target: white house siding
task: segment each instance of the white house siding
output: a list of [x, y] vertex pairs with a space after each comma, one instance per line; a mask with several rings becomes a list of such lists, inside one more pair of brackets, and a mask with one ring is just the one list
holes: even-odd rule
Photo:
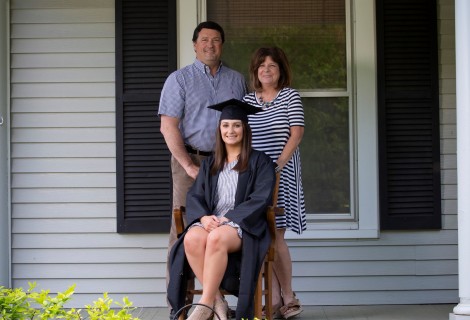
[[[165, 306], [165, 268], [167, 235], [121, 235], [116, 233], [114, 49], [114, 2], [109, 0], [11, 0], [12, 126], [12, 239], [13, 285], [27, 287], [27, 281], [37, 281], [40, 287], [54, 291], [63, 290], [74, 282], [78, 285], [72, 305], [79, 306], [90, 302], [106, 291], [117, 298], [126, 294], [138, 306]], [[418, 303], [454, 303], [458, 301], [456, 196], [454, 23], [453, 0], [440, 0], [439, 5], [439, 69], [440, 73], [443, 231], [382, 232], [379, 239], [335, 240], [290, 240], [294, 272], [293, 286], [302, 302], [307, 305], [385, 304]]]
[[14, 286], [28, 287], [27, 281], [37, 281], [38, 287], [58, 292], [75, 283], [77, 287], [72, 304], [78, 306], [90, 303], [106, 291], [117, 300], [126, 295], [139, 306], [165, 305], [165, 272], [167, 235], [121, 235], [116, 233], [115, 68], [115, 19], [114, 0], [11, 0], [11, 137], [12, 175], [12, 281]]

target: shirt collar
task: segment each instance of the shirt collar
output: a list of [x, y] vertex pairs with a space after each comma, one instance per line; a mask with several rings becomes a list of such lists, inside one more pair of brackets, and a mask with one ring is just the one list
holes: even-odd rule
[[[206, 74], [210, 74], [210, 68], [202, 62], [196, 58], [194, 62], [194, 64], [198, 70], [199, 69], [202, 72]], [[221, 60], [218, 68], [216, 73], [219, 73], [223, 65]]]

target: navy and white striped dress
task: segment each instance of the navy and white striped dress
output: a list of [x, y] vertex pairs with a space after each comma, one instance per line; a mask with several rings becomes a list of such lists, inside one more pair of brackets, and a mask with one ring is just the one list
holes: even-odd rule
[[[249, 116], [249, 123], [253, 133], [253, 148], [264, 152], [276, 161], [281, 153], [290, 136], [290, 126], [304, 126], [304, 113], [300, 95], [295, 89], [289, 88], [283, 88], [270, 106], [263, 111]], [[284, 167], [281, 172], [279, 189], [278, 206], [284, 208], [286, 214], [276, 219], [277, 228], [287, 228], [299, 234], [306, 230], [306, 217], [304, 195], [301, 176], [301, 165], [299, 148], [297, 148], [292, 157]], [[242, 99], [249, 104], [262, 108], [263, 106], [258, 100], [255, 93], [250, 93]]]

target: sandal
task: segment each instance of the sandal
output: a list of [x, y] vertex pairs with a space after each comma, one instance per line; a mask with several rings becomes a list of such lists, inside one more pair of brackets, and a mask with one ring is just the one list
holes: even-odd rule
[[210, 308], [204, 305], [197, 305], [194, 310], [187, 319], [188, 320], [208, 320], [208, 319], [212, 318], [213, 312]]
[[263, 306], [262, 311], [262, 319], [270, 320], [273, 319], [283, 319], [283, 317], [280, 310], [281, 306], [279, 303], [278, 305], [274, 305], [272, 306], [273, 310], [272, 318], [267, 318], [266, 315], [266, 308], [267, 307]]
[[228, 303], [223, 297], [221, 298], [216, 298], [215, 301], [214, 310], [217, 315], [214, 314], [213, 320], [228, 320], [230, 316], [228, 304]]
[[[282, 306], [279, 310], [284, 319], [288, 319], [293, 317], [303, 312], [303, 309], [300, 302], [296, 297], [294, 300], [286, 305]], [[295, 296], [295, 294], [294, 293], [294, 298]]]

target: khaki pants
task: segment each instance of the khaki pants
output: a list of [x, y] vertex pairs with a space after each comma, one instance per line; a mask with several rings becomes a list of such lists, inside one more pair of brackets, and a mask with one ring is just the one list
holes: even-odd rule
[[[171, 165], [173, 185], [173, 208], [178, 208], [181, 206], [185, 206], [186, 202], [186, 196], [189, 189], [195, 181], [185, 173], [186, 172], [176, 159], [172, 155], [171, 160]], [[172, 248], [177, 239], [176, 227], [174, 220], [172, 215], [172, 220], [169, 238], [168, 252], [168, 256]], [[201, 161], [207, 156], [202, 156], [198, 155], [190, 154], [190, 156], [194, 164], [200, 166]], [[169, 270], [168, 257], [167, 258], [167, 268], [166, 281], [168, 287], [169, 279]], [[188, 288], [193, 290], [194, 286], [194, 278], [188, 282]], [[192, 303], [193, 299], [192, 295], [186, 297], [186, 304]], [[185, 214], [183, 214], [184, 224], [186, 225], [187, 223]]]

